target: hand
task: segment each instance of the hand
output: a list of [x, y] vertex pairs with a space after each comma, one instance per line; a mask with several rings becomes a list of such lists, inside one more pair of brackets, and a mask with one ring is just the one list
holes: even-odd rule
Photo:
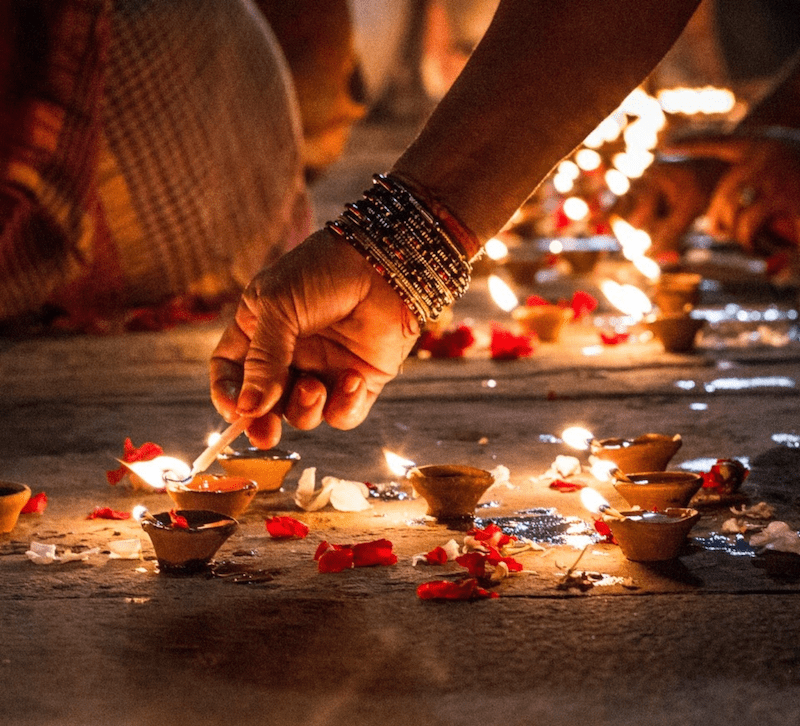
[[631, 225], [650, 234], [652, 241], [651, 255], [679, 250], [682, 239], [693, 223], [707, 208], [713, 187], [713, 179], [718, 172], [718, 164], [680, 157], [674, 160], [656, 161], [642, 177], [634, 182], [629, 192], [619, 199], [612, 212], [624, 217]]
[[324, 419], [334, 428], [351, 429], [363, 421], [384, 385], [395, 377], [419, 334], [419, 324], [397, 294], [357, 251], [325, 230], [321, 230], [255, 277], [242, 296], [233, 322], [225, 331], [212, 356], [210, 368], [212, 402], [228, 422], [242, 415], [255, 419], [247, 432], [252, 443], [260, 448], [274, 447], [281, 437], [281, 416], [298, 429], [312, 429]]
[[798, 147], [776, 139], [732, 137], [686, 143], [681, 146], [681, 152], [692, 155], [711, 157], [727, 162], [730, 166], [715, 188], [706, 214], [709, 233], [719, 237], [732, 239], [752, 251], [760, 233], [767, 229], [797, 246], [800, 241], [800, 151]]

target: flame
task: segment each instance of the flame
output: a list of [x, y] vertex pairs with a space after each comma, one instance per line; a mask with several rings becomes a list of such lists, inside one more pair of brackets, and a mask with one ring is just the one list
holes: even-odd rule
[[131, 511], [132, 518], [137, 521], [141, 521], [148, 512], [147, 508], [143, 505], [135, 505]]
[[509, 312], [519, 306], [519, 301], [516, 295], [507, 284], [499, 277], [495, 275], [490, 275], [488, 279], [488, 283], [490, 294], [495, 303], [505, 312]]
[[620, 217], [614, 215], [610, 220], [610, 224], [613, 232], [622, 247], [623, 255], [629, 260], [633, 260], [643, 255], [650, 247], [652, 242], [650, 236], [643, 230], [637, 229]]
[[609, 502], [598, 492], [590, 487], [585, 487], [580, 492], [581, 501], [584, 507], [589, 511], [593, 513], [598, 514], [604, 510], [610, 508]]
[[191, 467], [185, 462], [174, 457], [166, 456], [160, 456], [150, 460], [123, 464], [146, 483], [155, 489], [162, 489], [166, 486], [165, 477], [169, 474], [169, 478], [179, 480], [185, 479], [191, 475]]
[[585, 428], [577, 426], [571, 426], [564, 430], [561, 435], [562, 440], [569, 446], [578, 450], [588, 450], [591, 442], [594, 438], [593, 433]]
[[218, 432], [213, 432], [208, 435], [207, 440], [207, 446], [211, 446], [215, 444], [221, 438], [221, 434]]
[[635, 267], [647, 278], [652, 281], [658, 280], [661, 274], [661, 269], [658, 263], [651, 258], [642, 255], [632, 260]]
[[484, 249], [487, 256], [491, 259], [497, 261], [506, 258], [509, 251], [507, 245], [498, 238], [491, 238], [485, 244]]
[[590, 473], [597, 479], [605, 482], [613, 480], [613, 472], [619, 469], [618, 465], [612, 461], [601, 459], [593, 459], [590, 469]]
[[391, 472], [397, 476], [405, 477], [410, 469], [416, 466], [415, 462], [405, 458], [393, 452], [384, 449], [383, 453], [387, 464]]
[[637, 321], [652, 311], [652, 303], [643, 291], [633, 285], [627, 284], [621, 285], [613, 280], [604, 280], [599, 287], [610, 303], [625, 314]]

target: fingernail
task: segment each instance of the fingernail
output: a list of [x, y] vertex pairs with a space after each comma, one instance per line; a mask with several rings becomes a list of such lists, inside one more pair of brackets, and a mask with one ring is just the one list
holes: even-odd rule
[[302, 382], [297, 385], [298, 391], [298, 401], [301, 406], [305, 408], [312, 408], [318, 403], [322, 395], [322, 393], [316, 386], [312, 387], [304, 385]]
[[237, 404], [237, 413], [241, 416], [245, 416], [257, 412], [263, 401], [263, 392], [256, 387], [250, 384], [245, 384], [239, 396]]
[[362, 384], [362, 377], [356, 374], [346, 376], [342, 384], [342, 388], [345, 393], [350, 394], [354, 394], [359, 388]]

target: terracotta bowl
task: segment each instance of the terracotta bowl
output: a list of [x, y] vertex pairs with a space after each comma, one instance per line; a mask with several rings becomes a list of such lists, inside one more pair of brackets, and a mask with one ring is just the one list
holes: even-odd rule
[[681, 313], [691, 309], [697, 305], [700, 297], [699, 288], [702, 278], [700, 274], [684, 272], [664, 273], [659, 278], [654, 295], [654, 302], [664, 314]]
[[569, 308], [564, 308], [554, 305], [527, 305], [514, 308], [512, 315], [528, 335], [534, 333], [543, 342], [556, 342], [565, 323], [573, 317], [573, 311]]
[[217, 460], [228, 475], [242, 477], [256, 482], [259, 492], [273, 492], [280, 489], [286, 475], [295, 463], [301, 459], [297, 453], [277, 449], [261, 450], [252, 447], [248, 448], [220, 454]]
[[672, 436], [652, 433], [648, 433], [633, 439], [610, 438], [591, 441], [591, 454], [599, 459], [613, 462], [625, 473], [664, 471], [669, 462], [682, 445], [682, 440], [679, 434]]
[[414, 468], [409, 471], [408, 478], [419, 495], [423, 497], [428, 504], [427, 514], [440, 520], [455, 520], [472, 518], [477, 504], [481, 497], [494, 482], [494, 478], [489, 472], [472, 467], [453, 465], [429, 465]]
[[187, 483], [170, 483], [167, 488], [168, 494], [178, 507], [185, 510], [206, 510], [236, 518], [247, 509], [258, 491], [258, 486], [254, 481], [241, 477], [231, 477], [208, 474], [199, 474]]
[[702, 486], [703, 480], [701, 475], [689, 472], [671, 471], [649, 472], [631, 474], [627, 476], [633, 483], [619, 481], [614, 484], [615, 488], [631, 506], [637, 506], [647, 510], [657, 509], [661, 511], [676, 507], [686, 507], [692, 498]]
[[694, 349], [697, 334], [706, 323], [704, 319], [694, 318], [685, 314], [672, 314], [659, 317], [644, 324], [662, 344], [666, 352], [681, 353], [690, 351]]
[[164, 572], [187, 573], [206, 569], [211, 559], [222, 545], [234, 532], [239, 527], [235, 519], [212, 511], [194, 510], [177, 510], [177, 514], [186, 518], [189, 525], [188, 529], [171, 527], [169, 512], [153, 515], [152, 519], [143, 519], [141, 524], [143, 529], [151, 539], [160, 568]]
[[31, 497], [31, 490], [27, 485], [4, 481], [0, 481], [0, 533], [7, 533], [12, 531], [16, 525], [19, 516], [22, 509]]
[[623, 520], [607, 517], [605, 520], [626, 558], [633, 561], [642, 562], [664, 561], [676, 558], [684, 544], [689, 532], [700, 517], [698, 510], [685, 508], [671, 508], [659, 513], [635, 510], [621, 512], [627, 518]]

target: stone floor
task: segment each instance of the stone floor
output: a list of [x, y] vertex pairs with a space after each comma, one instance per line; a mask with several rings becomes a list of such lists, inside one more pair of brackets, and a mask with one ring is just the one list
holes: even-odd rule
[[[286, 432], [282, 445], [301, 454], [281, 492], [259, 495], [217, 557], [221, 576], [235, 567], [250, 574], [250, 581], [207, 574], [174, 578], [159, 572], [150, 542], [136, 522], [85, 519], [97, 505], [127, 511], [140, 502], [156, 513], [172, 507], [167, 495], [109, 487], [104, 478], [129, 435], [136, 444], [155, 440], [170, 454], [190, 461], [221, 422], [207, 400], [206, 360], [222, 328], [220, 322], [158, 334], [0, 340], [1, 477], [47, 493], [50, 503], [42, 515], [23, 515], [13, 533], [0, 536], [0, 721], [16, 726], [106, 724], [390, 724], [664, 724], [797, 723], [800, 713], [800, 579], [794, 565], [755, 554], [746, 537], [718, 536], [730, 504], [768, 502], [796, 530], [800, 525], [800, 426], [798, 416], [800, 360], [792, 302], [762, 298], [746, 303], [721, 291], [704, 299], [708, 311], [738, 301], [745, 309], [778, 311], [761, 329], [745, 321], [714, 322], [693, 354], [668, 355], [652, 340], [602, 347], [592, 324], [569, 326], [559, 344], [542, 344], [530, 358], [496, 363], [480, 350], [461, 360], [411, 360], [356, 431]], [[552, 491], [545, 473], [558, 454], [578, 455], [558, 438], [565, 427], [585, 425], [599, 437], [634, 436], [647, 432], [680, 433], [684, 442], [670, 468], [704, 470], [719, 457], [736, 457], [751, 467], [739, 501], [701, 506], [702, 517], [677, 561], [648, 565], [627, 561], [616, 546], [593, 541], [577, 568], [594, 575], [589, 588], [564, 587], [565, 575], [583, 549], [592, 519], [575, 494]], [[444, 603], [418, 600], [415, 588], [424, 581], [455, 576], [458, 566], [412, 566], [412, 557], [465, 533], [425, 519], [423, 500], [375, 501], [366, 513], [300, 512], [293, 503], [293, 490], [302, 471], [376, 483], [392, 480], [383, 458], [384, 448], [423, 463], [462, 463], [486, 469], [507, 466], [511, 484], [490, 491], [479, 517], [519, 525], [544, 548], [518, 556], [525, 570], [497, 585], [498, 599]], [[357, 136], [346, 159], [316, 190], [319, 217], [326, 218], [365, 185], [370, 172], [387, 167], [404, 137], [368, 129]], [[312, 556], [321, 540], [349, 544], [383, 537], [391, 540], [400, 561], [393, 565], [320, 575]], [[455, 310], [456, 321], [469, 320], [483, 341], [490, 318], [509, 323], [487, 300], [485, 280], [481, 278]], [[100, 548], [85, 562], [34, 565], [24, 554], [33, 540], [64, 549]], [[276, 541], [266, 535], [264, 518], [289, 513], [312, 528], [306, 540]], [[143, 560], [109, 559], [109, 542], [136, 537], [143, 543]], [[624, 504], [612, 487], [585, 475], [616, 507]], [[559, 283], [589, 286], [590, 279]]]

